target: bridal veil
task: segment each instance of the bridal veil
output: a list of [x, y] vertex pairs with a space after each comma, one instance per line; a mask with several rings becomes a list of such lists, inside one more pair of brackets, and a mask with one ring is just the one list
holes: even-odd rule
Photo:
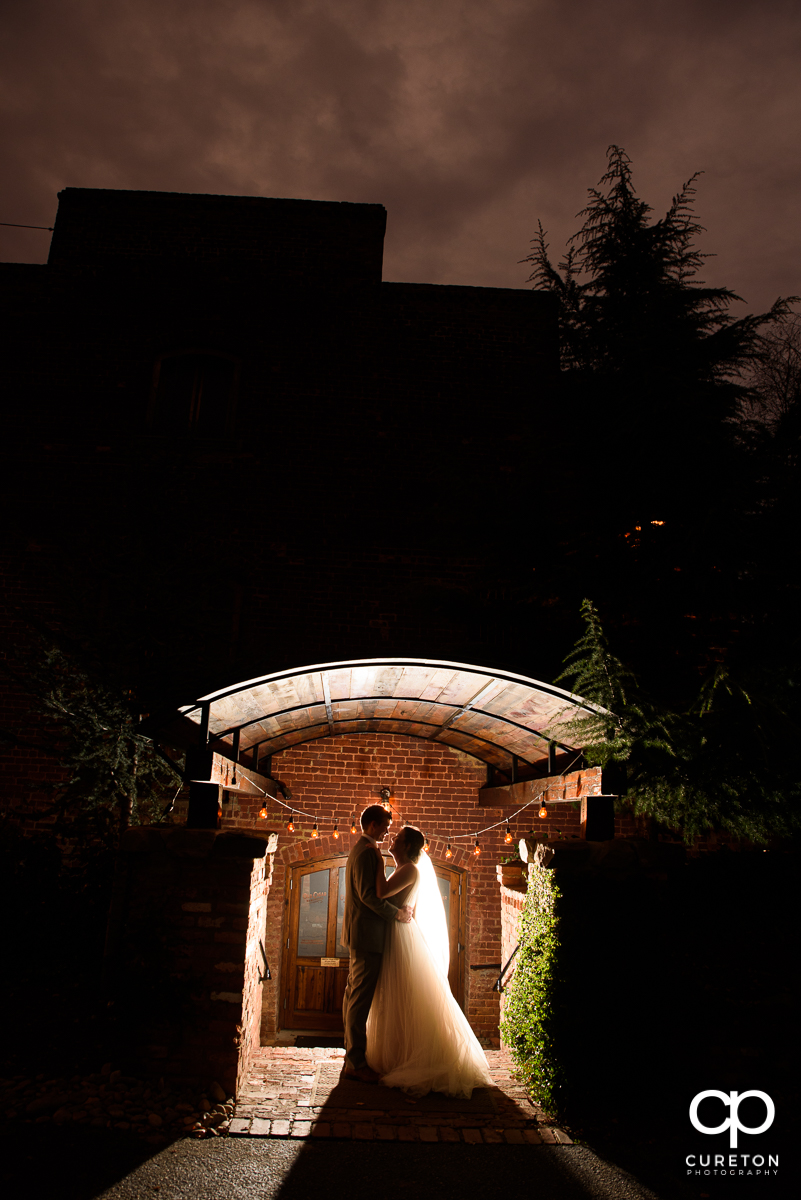
[[431, 1091], [469, 1098], [475, 1087], [492, 1086], [486, 1057], [450, 989], [448, 979], [449, 947], [444, 908], [434, 868], [425, 852], [418, 861], [418, 877], [407, 898], [395, 898], [414, 907], [415, 917], [410, 923], [391, 922], [387, 932], [381, 971], [367, 1025], [367, 1061], [382, 1077], [382, 1083], [420, 1097]]

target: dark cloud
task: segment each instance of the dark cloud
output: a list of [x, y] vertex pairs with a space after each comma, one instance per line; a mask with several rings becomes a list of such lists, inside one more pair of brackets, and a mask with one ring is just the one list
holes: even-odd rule
[[[383, 202], [389, 214], [384, 277], [389, 279], [525, 287], [527, 269], [519, 264], [541, 218], [557, 257], [592, 186], [603, 172], [607, 144], [623, 144], [633, 160], [638, 191], [659, 213], [694, 170], [703, 169], [696, 212], [708, 230], [701, 248], [714, 253], [706, 278], [738, 289], [752, 307], [767, 306], [777, 294], [801, 291], [798, 230], [801, 12], [796, 3], [723, 0], [418, 0], [136, 0], [7, 0], [2, 21], [3, 220], [52, 224], [58, 190], [65, 186], [144, 188]], [[41, 262], [48, 248], [44, 233], [3, 230], [2, 258]]]

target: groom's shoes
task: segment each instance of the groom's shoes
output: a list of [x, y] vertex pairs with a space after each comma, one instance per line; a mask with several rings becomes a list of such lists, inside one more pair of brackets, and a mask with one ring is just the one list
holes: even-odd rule
[[346, 1069], [343, 1073], [345, 1078], [349, 1079], [353, 1079], [364, 1083], [375, 1084], [379, 1083], [380, 1075], [375, 1071], [366, 1065], [364, 1067], [355, 1069]]

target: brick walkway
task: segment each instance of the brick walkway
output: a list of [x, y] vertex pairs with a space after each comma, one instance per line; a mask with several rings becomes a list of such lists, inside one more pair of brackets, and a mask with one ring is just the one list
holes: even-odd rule
[[345, 1050], [324, 1048], [264, 1047], [258, 1051], [245, 1085], [241, 1090], [229, 1129], [229, 1136], [271, 1138], [329, 1138], [363, 1140], [530, 1144], [571, 1142], [569, 1137], [551, 1123], [528, 1099], [525, 1089], [512, 1080], [510, 1055], [504, 1050], [486, 1051], [494, 1087], [476, 1091], [470, 1101], [443, 1097], [433, 1093], [414, 1102], [395, 1089], [340, 1080]]

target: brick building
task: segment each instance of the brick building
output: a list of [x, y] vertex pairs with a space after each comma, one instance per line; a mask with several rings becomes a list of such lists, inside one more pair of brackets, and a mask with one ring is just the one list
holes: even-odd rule
[[[381, 282], [385, 210], [379, 205], [68, 188], [62, 193], [47, 266], [6, 264], [0, 270], [10, 344], [6, 388], [7, 436], [4, 656], [23, 652], [36, 623], [62, 631], [113, 684], [133, 690], [143, 710], [166, 714], [236, 680], [345, 660], [411, 658], [475, 664], [548, 678], [566, 646], [550, 644], [547, 623], [499, 621], [491, 600], [493, 582], [531, 536], [533, 462], [543, 469], [547, 447], [565, 426], [554, 399], [559, 362], [554, 298], [532, 291]], [[276, 749], [266, 776], [285, 786], [268, 811], [267, 827], [279, 833], [264, 935], [274, 977], [263, 993], [262, 1033], [271, 1037], [281, 1027], [291, 971], [286, 945], [290, 884], [347, 852], [349, 825], [333, 840], [333, 817], [347, 820], [389, 786], [396, 818], [432, 831], [432, 851], [448, 877], [458, 952], [453, 985], [481, 1036], [494, 1037], [498, 1014], [493, 972], [469, 970], [501, 953], [497, 867], [501, 837], [477, 860], [463, 840], [445, 864], [446, 833], [477, 823], [477, 790], [487, 782], [487, 760], [460, 749], [377, 727], [339, 734], [332, 726], [323, 739]], [[6, 740], [3, 805], [35, 829], [43, 778], [58, 778], [59, 760], [29, 723], [22, 692], [11, 682], [3, 695]], [[262, 802], [223, 787], [223, 827], [263, 828]], [[282, 794], [326, 822], [325, 837], [312, 840], [306, 819], [293, 837], [277, 822]], [[578, 810], [565, 805], [553, 828], [578, 828]]]
[[381, 282], [384, 209], [379, 205], [68, 189], [61, 193], [48, 265], [5, 264], [0, 271], [11, 354], [6, 365], [6, 430], [10, 447], [4, 484], [11, 583], [59, 606], [65, 620], [150, 697], [147, 707], [263, 671], [375, 653], [412, 654], [494, 663], [541, 674], [543, 655], [558, 663], [545, 639], [531, 646], [486, 604], [488, 592], [532, 536], [533, 469], [556, 436], [557, 312], [552, 296], [530, 291]]

